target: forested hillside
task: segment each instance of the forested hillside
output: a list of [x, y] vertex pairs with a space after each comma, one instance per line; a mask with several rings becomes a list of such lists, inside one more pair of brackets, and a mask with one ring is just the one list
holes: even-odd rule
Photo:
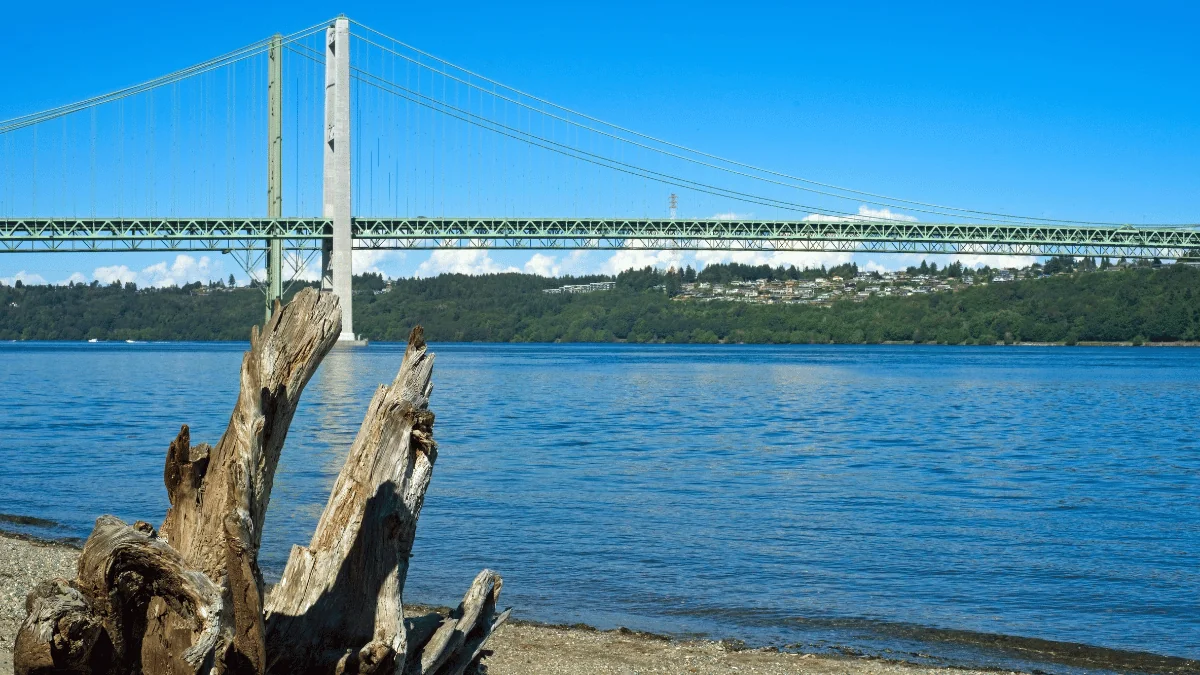
[[[647, 269], [621, 273], [614, 290], [576, 294], [546, 294], [543, 289], [610, 278], [550, 279], [521, 273], [480, 276], [446, 275], [428, 279], [396, 280], [387, 291], [381, 277], [356, 277], [355, 328], [371, 340], [404, 340], [413, 324], [421, 323], [430, 341], [575, 341], [796, 343], [912, 341], [957, 344], [989, 344], [997, 342], [1158, 341], [1200, 341], [1200, 269], [1182, 264], [1097, 271], [1086, 269], [1038, 279], [980, 285], [955, 291], [898, 297], [872, 297], [860, 302], [840, 300], [827, 307], [799, 305], [758, 305], [727, 301], [691, 302], [671, 299], [683, 276]], [[183, 288], [135, 289], [130, 286], [0, 286], [0, 340], [246, 340], [250, 326], [262, 319], [260, 290], [192, 285]], [[758, 268], [708, 267], [700, 277], [725, 278]]]

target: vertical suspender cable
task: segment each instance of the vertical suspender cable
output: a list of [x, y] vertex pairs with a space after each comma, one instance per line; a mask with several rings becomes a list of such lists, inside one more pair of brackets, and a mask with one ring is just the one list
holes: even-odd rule
[[[414, 142], [416, 146], [416, 161], [412, 163], [414, 186], [414, 199], [417, 215], [424, 209], [424, 188], [425, 182], [419, 172], [425, 170], [422, 154], [421, 124], [422, 110], [419, 105], [414, 111], [415, 120], [414, 131]], [[419, 93], [421, 89], [421, 69], [417, 68], [416, 89]]]
[[88, 166], [90, 167], [88, 196], [91, 203], [91, 217], [96, 217], [96, 108], [92, 108], [89, 112], [91, 117], [90, 150], [88, 156]]
[[[310, 74], [310, 62], [306, 59], [300, 63], [300, 72], [297, 76], [296, 97], [296, 126], [295, 153], [296, 161], [294, 198], [296, 206], [296, 216], [307, 216], [306, 199], [307, 181], [305, 181], [305, 190], [301, 190], [301, 161], [300, 145], [308, 146], [308, 136], [307, 132], [309, 122], [308, 105]], [[303, 170], [307, 177], [307, 165]], [[303, 87], [300, 83], [303, 78]], [[304, 156], [307, 157], [307, 151]]]
[[[238, 158], [235, 164], [236, 177], [234, 182], [239, 187], [237, 215], [252, 215], [258, 210], [250, 208], [257, 200], [252, 201], [247, 198], [250, 190], [250, 183], [255, 182], [252, 167], [258, 167], [255, 157], [257, 146], [255, 139], [257, 128], [257, 94], [259, 90], [257, 84], [257, 59], [250, 59], [245, 66], [245, 79], [249, 82], [242, 86], [248, 86], [247, 101], [242, 105], [245, 109], [242, 127], [246, 138], [237, 144], [237, 149], [245, 149], [245, 156]], [[247, 265], [252, 283], [254, 279], [252, 253], [247, 252]], [[235, 116], [241, 109], [235, 107]]]
[[294, 80], [293, 93], [295, 100], [294, 111], [292, 124], [294, 125], [293, 142], [295, 158], [292, 173], [294, 177], [294, 186], [292, 192], [293, 205], [291, 210], [293, 214], [304, 215], [299, 207], [300, 191], [299, 185], [300, 165], [300, 155], [299, 151], [300, 143], [301, 120], [300, 113], [301, 109], [300, 102], [302, 93], [300, 87], [300, 79], [298, 75]]
[[230, 106], [232, 80], [234, 76], [232, 71], [226, 74], [225, 88], [226, 92], [225, 98], [226, 116], [225, 172], [226, 194], [226, 216], [232, 216], [232, 195], [233, 187], [231, 179], [233, 134], [232, 114]]
[[[498, 193], [494, 201], [497, 205], [496, 209], [500, 211], [500, 215], [505, 215], [503, 198], [506, 193], [506, 180], [503, 176], [503, 171], [498, 171], [497, 166], [504, 166], [504, 162], [498, 159], [503, 152], [505, 160], [507, 157], [507, 137], [493, 138], [492, 167], [491, 175], [496, 182], [494, 187], [499, 188]], [[492, 95], [492, 119], [499, 119], [496, 113], [497, 97]], [[505, 114], [505, 122], [507, 122], [507, 118]], [[499, 145], [499, 150], [495, 147]], [[498, 174], [501, 176], [497, 179]]]
[[[393, 173], [392, 169], [393, 165], [398, 169], [396, 146], [396, 140], [397, 129], [396, 125], [397, 115], [397, 100], [394, 96], [387, 99], [388, 119], [387, 130], [389, 143], [388, 148], [388, 182], [387, 201], [389, 213], [396, 214], [399, 210], [395, 207], [399, 196], [396, 191], [398, 176]], [[391, 57], [391, 81], [397, 81], [395, 57]]]
[[200, 78], [195, 138], [189, 139], [190, 143], [198, 143], [191, 152], [198, 160], [192, 164], [193, 186], [193, 196], [192, 207], [196, 213], [210, 212], [211, 208], [205, 206], [208, 200], [212, 162], [212, 148], [208, 140], [209, 106], [212, 74], [206, 74]]
[[177, 170], [177, 141], [179, 104], [178, 97], [179, 91], [178, 84], [174, 83], [169, 92], [171, 103], [170, 126], [170, 146], [169, 153], [170, 175], [170, 185], [169, 189], [170, 199], [169, 213], [174, 218], [177, 214], [177, 185], [178, 181]]
[[[441, 216], [445, 218], [445, 193], [446, 189], [445, 174], [446, 152], [446, 133], [447, 119], [444, 115], [440, 120], [441, 139], [439, 148], [440, 160], [439, 172], [438, 177], [440, 181], [439, 195]], [[442, 92], [441, 101], [447, 101], [446, 90], [446, 78], [443, 66], [442, 81]]]
[[157, 216], [157, 185], [156, 166], [157, 148], [155, 134], [156, 130], [155, 126], [156, 122], [155, 116], [154, 93], [146, 93], [147, 115], [149, 123], [149, 144], [147, 150], [147, 161], [148, 167], [144, 170], [147, 175], [147, 193], [149, 211], [152, 216]]
[[124, 168], [125, 158], [125, 139], [124, 128], [125, 124], [124, 105], [124, 99], [118, 103], [118, 200], [118, 216], [124, 216], [124, 176], [125, 172]]
[[258, 59], [250, 59], [246, 65], [249, 90], [247, 106], [247, 117], [243, 126], [247, 128], [246, 135], [246, 155], [239, 163], [237, 167], [239, 174], [238, 184], [242, 187], [241, 194], [243, 201], [238, 210], [239, 214], [252, 215], [258, 211], [252, 206], [257, 203], [257, 199], [251, 199], [250, 194], [252, 189], [251, 185], [258, 182], [252, 178], [256, 175], [254, 168], [262, 166], [257, 160], [258, 144], [256, 140], [257, 133], [261, 126], [258, 119], [258, 106], [260, 89], [258, 79]]
[[[349, 85], [351, 93], [350, 113], [352, 120], [352, 133], [351, 140], [353, 148], [351, 155], [351, 161], [353, 165], [351, 176], [352, 190], [351, 188], [352, 213], [361, 213], [364, 184], [362, 167], [363, 163], [361, 150], [362, 144], [361, 105], [361, 88], [358, 80], [354, 78], [352, 69], [352, 78]], [[355, 51], [361, 48], [357, 41], [350, 41], [349, 45], [351, 53], [350, 60], [352, 64], [360, 61], [355, 55]]]
[[[351, 177], [352, 213], [360, 213], [362, 174], [361, 167], [362, 163], [361, 148], [361, 107], [354, 104], [361, 102], [361, 98], [358, 94], [359, 87], [358, 80], [354, 80], [351, 85], [351, 114], [355, 116], [354, 121], [354, 129], [352, 133], [353, 153], [352, 151], [353, 172]], [[356, 61], [353, 57], [353, 52], [357, 47], [357, 43], [351, 42], [351, 59], [352, 63]]]
[[[62, 174], [61, 179], [62, 199], [64, 204], [68, 197], [67, 177], [68, 167], [68, 161], [67, 157], [68, 149], [67, 137], [68, 135], [67, 116], [64, 115], [62, 127], [62, 150], [61, 154]], [[77, 215], [76, 210], [76, 200], [73, 195], [70, 199], [72, 208], [72, 216]]]
[[[509, 205], [508, 176], [511, 169], [509, 165], [510, 159], [510, 154], [511, 140], [506, 136], [501, 141], [504, 147], [504, 159], [502, 163], [501, 172], [503, 179], [502, 191], [503, 215], [509, 216]], [[506, 101], [500, 104], [502, 109], [505, 125], [508, 126], [508, 105]]]
[[37, 126], [34, 126], [32, 133], [32, 146], [31, 161], [32, 169], [31, 173], [32, 183], [32, 214], [36, 216], [38, 212], [37, 207], [37, 140]]
[[[411, 216], [411, 184], [410, 180], [413, 168], [411, 147], [413, 127], [411, 116], [411, 102], [406, 98], [404, 103], [405, 111], [405, 164], [404, 168], [405, 180], [405, 216]], [[411, 86], [411, 67], [406, 61], [406, 88]]]

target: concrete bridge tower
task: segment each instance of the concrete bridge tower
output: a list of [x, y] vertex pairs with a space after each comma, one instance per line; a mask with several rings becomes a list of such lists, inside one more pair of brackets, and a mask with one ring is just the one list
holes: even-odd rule
[[342, 312], [342, 331], [338, 344], [359, 344], [353, 329], [352, 290], [351, 183], [350, 54], [348, 18], [340, 15], [326, 32], [325, 111], [323, 182], [323, 217], [333, 221], [332, 240], [325, 240], [322, 252], [322, 292], [332, 292], [338, 296]]

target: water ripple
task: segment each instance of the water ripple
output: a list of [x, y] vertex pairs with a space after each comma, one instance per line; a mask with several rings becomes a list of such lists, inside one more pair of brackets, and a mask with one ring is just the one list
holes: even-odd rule
[[[900, 649], [896, 626], [906, 626], [903, 641], [934, 641], [939, 630], [1016, 635], [1200, 659], [1200, 434], [1200, 350], [874, 347], [438, 345], [433, 403], [441, 452], [419, 532], [406, 598], [451, 604], [481, 566], [504, 573], [506, 597], [526, 617], [690, 634], [715, 634], [774, 644], [850, 644]], [[84, 536], [99, 513], [158, 521], [167, 507], [161, 476], [164, 450], [182, 422], [191, 425], [193, 440], [215, 442], [226, 424], [244, 344], [137, 345], [0, 344], [0, 511], [61, 522], [58, 535]], [[291, 543], [307, 541], [375, 386], [392, 379], [404, 351], [400, 344], [332, 352], [305, 394], [279, 468], [261, 555], [268, 575], [279, 573]]]

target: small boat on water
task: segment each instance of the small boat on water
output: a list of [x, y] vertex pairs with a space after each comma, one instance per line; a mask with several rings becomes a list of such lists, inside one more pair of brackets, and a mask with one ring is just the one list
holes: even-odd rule
[[96, 343], [100, 341], [96, 338], [93, 338], [86, 341], [89, 343]]
[[144, 341], [138, 341], [130, 339], [128, 339], [124, 341], [128, 344], [146, 344], [146, 342]]

